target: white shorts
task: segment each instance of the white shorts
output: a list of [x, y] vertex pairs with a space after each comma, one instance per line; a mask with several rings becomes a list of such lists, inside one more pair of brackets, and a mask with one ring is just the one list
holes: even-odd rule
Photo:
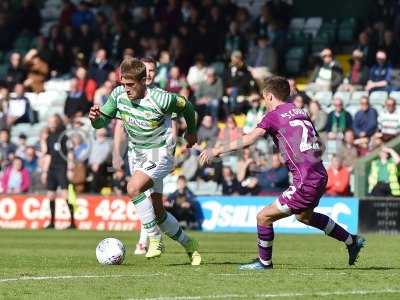
[[128, 151], [128, 156], [130, 171], [132, 175], [136, 171], [140, 171], [146, 174], [152, 179], [153, 183], [153, 188], [149, 191], [146, 192], [146, 194], [157, 193], [163, 193], [163, 179], [173, 170], [174, 162], [174, 157], [171, 153], [171, 151], [166, 148], [160, 148], [158, 149], [139, 149], [132, 151]]

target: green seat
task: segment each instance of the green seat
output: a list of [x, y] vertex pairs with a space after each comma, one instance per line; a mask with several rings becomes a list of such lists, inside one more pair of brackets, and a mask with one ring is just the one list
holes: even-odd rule
[[288, 59], [290, 60], [286, 60], [285, 64], [286, 72], [291, 75], [297, 75], [301, 74], [302, 70], [302, 66], [303, 62], [300, 60], [296, 60]]
[[14, 43], [14, 48], [19, 50], [21, 52], [25, 52], [29, 50], [31, 46], [32, 42], [32, 38], [30, 36], [24, 35], [20, 35], [16, 40]]
[[349, 43], [353, 42], [355, 29], [356, 27], [356, 20], [353, 18], [348, 18], [350, 19], [345, 19], [340, 23], [338, 31], [338, 42], [341, 43]]
[[0, 64], [2, 64], [6, 62], [6, 56], [7, 56], [5, 52], [0, 51]]
[[356, 25], [356, 19], [354, 18], [346, 18], [341, 21], [340, 26], [351, 27], [353, 27], [353, 29]]
[[328, 39], [330, 43], [331, 43], [335, 42], [336, 38], [336, 36], [337, 26], [335, 22], [330, 22], [332, 23], [323, 23], [323, 24], [320, 29], [317, 36], [323, 36]]
[[305, 51], [303, 47], [294, 47], [289, 49], [286, 55], [286, 59], [303, 59], [305, 54]]
[[290, 44], [290, 45], [297, 46], [308, 47], [310, 38], [309, 39], [309, 35], [306, 35], [303, 31], [299, 30], [295, 31], [291, 31], [288, 36], [288, 40]]
[[2, 78], [6, 75], [8, 66], [6, 65], [8, 64], [1, 64], [0, 67], [0, 78]]
[[317, 35], [313, 42], [311, 46], [312, 48], [312, 52], [317, 52], [325, 48], [330, 46], [331, 45], [333, 41], [333, 37], [330, 32], [324, 31], [320, 31]]
[[215, 62], [211, 63], [210, 68], [211, 66], [214, 70], [216, 75], [221, 76], [223, 76], [224, 72], [225, 66], [224, 62], [216, 61], [218, 62]]
[[305, 53], [305, 49], [302, 47], [292, 47], [294, 48], [290, 48], [286, 55], [285, 60], [285, 68], [288, 74], [293, 75], [297, 75], [301, 73], [302, 72], [302, 68], [304, 61]]

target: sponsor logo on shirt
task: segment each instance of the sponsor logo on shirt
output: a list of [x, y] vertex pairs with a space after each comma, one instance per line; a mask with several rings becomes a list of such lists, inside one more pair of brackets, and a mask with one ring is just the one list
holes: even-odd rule
[[126, 116], [128, 115], [123, 115], [123, 120], [130, 125], [136, 126], [139, 127], [153, 128], [157, 128], [159, 126], [159, 122], [155, 120], [143, 120], [135, 119], [134, 117]]
[[281, 117], [284, 118], [289, 118], [289, 119], [298, 115], [307, 115], [307, 114], [304, 110], [296, 108], [294, 109], [288, 111], [288, 112], [280, 114]]
[[177, 97], [177, 101], [176, 103], [177, 107], [182, 108], [184, 108], [186, 104], [186, 99], [184, 97], [180, 96]]

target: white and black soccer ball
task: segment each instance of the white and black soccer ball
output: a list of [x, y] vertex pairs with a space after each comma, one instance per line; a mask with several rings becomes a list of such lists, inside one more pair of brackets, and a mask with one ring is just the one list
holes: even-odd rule
[[125, 256], [125, 247], [123, 243], [119, 240], [114, 238], [106, 238], [99, 243], [96, 248], [96, 256], [99, 263], [105, 265], [117, 265], [121, 264], [124, 260]]

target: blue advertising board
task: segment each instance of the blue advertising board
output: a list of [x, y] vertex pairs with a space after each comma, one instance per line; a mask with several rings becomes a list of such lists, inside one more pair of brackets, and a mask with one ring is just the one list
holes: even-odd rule
[[[203, 223], [203, 230], [213, 232], [256, 232], [256, 215], [262, 208], [276, 200], [275, 197], [230, 196], [200, 196], [196, 198], [200, 203], [202, 207], [205, 219]], [[357, 233], [358, 225], [358, 214], [359, 200], [356, 198], [344, 197], [325, 197], [320, 200], [319, 206], [314, 210], [328, 215], [336, 222], [352, 233]], [[274, 223], [275, 232], [280, 233], [304, 233], [308, 234], [319, 233], [323, 233], [319, 230], [305, 225], [297, 221], [293, 215], [289, 217], [282, 219]]]

